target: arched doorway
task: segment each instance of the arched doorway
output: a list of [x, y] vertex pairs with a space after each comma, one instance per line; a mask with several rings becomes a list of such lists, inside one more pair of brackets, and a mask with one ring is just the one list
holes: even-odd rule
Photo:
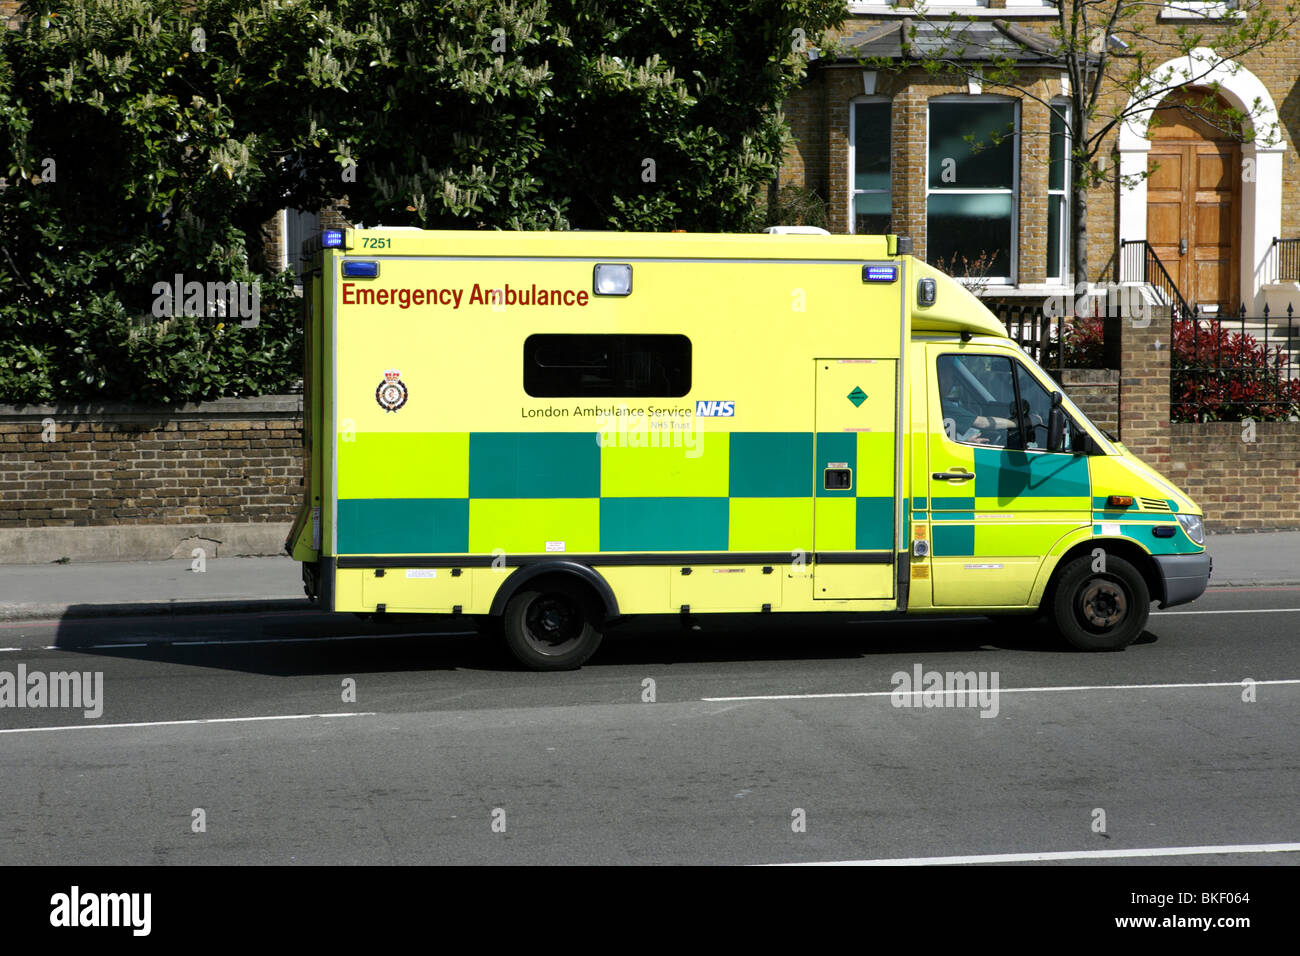
[[1242, 161], [1240, 131], [1220, 121], [1207, 122], [1207, 112], [1196, 108], [1208, 102], [1225, 109], [1227, 103], [1209, 91], [1186, 88], [1168, 95], [1154, 112], [1159, 124], [1154, 124], [1148, 161], [1147, 202], [1147, 239], [1187, 302], [1204, 308], [1233, 311], [1238, 307], [1240, 248]]

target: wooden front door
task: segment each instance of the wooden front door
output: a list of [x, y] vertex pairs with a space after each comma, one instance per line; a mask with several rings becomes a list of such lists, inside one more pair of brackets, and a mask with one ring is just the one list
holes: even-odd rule
[[1149, 156], [1147, 239], [1188, 304], [1228, 311], [1237, 308], [1240, 220], [1241, 146], [1206, 123], [1175, 108], [1162, 108]]

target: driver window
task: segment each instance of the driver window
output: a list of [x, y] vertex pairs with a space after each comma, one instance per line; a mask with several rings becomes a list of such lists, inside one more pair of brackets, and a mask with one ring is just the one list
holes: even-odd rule
[[945, 432], [952, 441], [993, 447], [1020, 448], [1020, 437], [1015, 412], [1015, 391], [1012, 363], [1006, 356], [968, 354], [944, 355], [937, 358], [937, 374], [940, 401]]

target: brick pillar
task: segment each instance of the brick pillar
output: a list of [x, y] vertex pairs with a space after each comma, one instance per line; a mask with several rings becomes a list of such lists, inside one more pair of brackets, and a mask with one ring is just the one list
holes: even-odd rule
[[[1050, 114], [1048, 107], [1027, 96], [1021, 99], [1021, 134], [1018, 140], [1021, 152], [1019, 195], [1019, 262], [1014, 264], [1020, 283], [1046, 283], [1047, 226], [1049, 221], [1048, 192]], [[1052, 95], [1040, 82], [1036, 87], [1039, 94]]]
[[936, 90], [908, 74], [901, 79], [893, 100], [892, 195], [892, 231], [898, 235], [911, 237], [914, 241], [914, 254], [923, 261], [927, 254], [926, 190], [928, 107], [928, 96], [936, 92], [949, 92], [945, 89]]
[[1120, 321], [1121, 363], [1119, 424], [1120, 438], [1131, 451], [1159, 470], [1167, 473], [1170, 468], [1170, 361], [1171, 317], [1169, 308], [1152, 306], [1149, 325], [1142, 327], [1132, 317]]
[[828, 231], [837, 234], [849, 233], [849, 215], [851, 174], [847, 172], [849, 145], [849, 101], [861, 91], [861, 72], [856, 70], [831, 70], [826, 73], [825, 98], [822, 105], [825, 127], [824, 152], [828, 174], [825, 196], [828, 203]]

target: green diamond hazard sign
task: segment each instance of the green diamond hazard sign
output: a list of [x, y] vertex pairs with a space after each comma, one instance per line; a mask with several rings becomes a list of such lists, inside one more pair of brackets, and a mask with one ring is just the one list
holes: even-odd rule
[[860, 387], [856, 387], [846, 396], [856, 407], [860, 407], [863, 402], [867, 399], [867, 395]]

